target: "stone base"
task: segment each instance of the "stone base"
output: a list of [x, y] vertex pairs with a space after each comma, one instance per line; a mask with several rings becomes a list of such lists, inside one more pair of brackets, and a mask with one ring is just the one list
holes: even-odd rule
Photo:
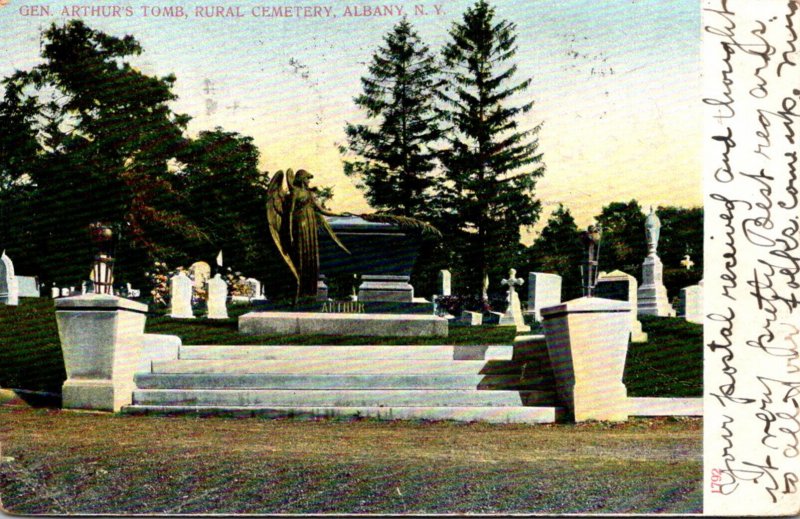
[[358, 290], [358, 302], [413, 302], [414, 296], [414, 291], [412, 286], [407, 282], [411, 279], [407, 276], [362, 275], [362, 282]]
[[638, 315], [651, 315], [665, 317], [675, 317], [675, 311], [669, 303], [667, 295], [667, 291], [663, 284], [662, 278], [663, 266], [659, 257], [655, 254], [651, 254], [645, 260], [642, 266], [642, 273], [643, 281], [637, 292], [637, 308], [636, 310]]
[[276, 335], [307, 334], [357, 336], [439, 336], [446, 337], [448, 333], [448, 320], [432, 315], [408, 314], [403, 315], [383, 314], [348, 314], [300, 312], [251, 312], [239, 317], [239, 332], [248, 335]]
[[[122, 406], [131, 404], [132, 393], [134, 388], [132, 383], [126, 392], [117, 391], [115, 395], [114, 383], [110, 380], [80, 379], [69, 379], [62, 385], [62, 407], [66, 409], [78, 409], [108, 411], [119, 411]], [[119, 401], [115, 403], [115, 396]]]

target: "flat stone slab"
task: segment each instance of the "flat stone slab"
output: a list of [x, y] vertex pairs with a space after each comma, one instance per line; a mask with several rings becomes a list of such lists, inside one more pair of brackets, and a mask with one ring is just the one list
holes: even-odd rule
[[341, 407], [251, 406], [179, 406], [131, 405], [122, 409], [125, 414], [165, 414], [214, 415], [255, 416], [303, 418], [314, 419], [321, 417], [369, 417], [384, 420], [406, 420], [410, 419], [447, 420], [466, 422], [478, 421], [492, 423], [521, 423], [530, 424], [555, 422], [563, 413], [563, 409], [559, 407], [492, 406], [488, 407], [401, 407], [365, 406]]
[[703, 416], [703, 398], [666, 398], [644, 397], [628, 397], [629, 411], [629, 416]]
[[292, 312], [250, 312], [239, 317], [239, 332], [248, 335], [275, 335], [306, 334], [354, 336], [404, 336], [408, 337], [431, 336], [447, 337], [448, 333], [448, 321], [441, 317], [430, 315], [363, 314]]

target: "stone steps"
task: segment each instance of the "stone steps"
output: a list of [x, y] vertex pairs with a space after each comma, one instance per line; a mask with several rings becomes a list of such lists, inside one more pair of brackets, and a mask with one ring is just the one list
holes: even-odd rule
[[253, 374], [229, 373], [182, 373], [178, 374], [140, 373], [135, 376], [136, 385], [141, 389], [330, 389], [442, 389], [520, 390], [547, 387], [545, 379], [527, 378], [523, 381], [518, 374], [494, 375], [468, 374], [464, 375], [408, 374], [389, 375], [383, 374], [318, 375], [265, 373]]
[[194, 346], [186, 345], [179, 348], [179, 360], [206, 360], [239, 359], [259, 360], [298, 359], [321, 361], [367, 360], [372, 359], [439, 360], [466, 360], [470, 358], [478, 360], [511, 360], [513, 355], [513, 346], [507, 345], [470, 346], [410, 345], [356, 346], [347, 345], [307, 346], [278, 345], [274, 346], [255, 346], [245, 345], [223, 346]]
[[560, 419], [564, 412], [562, 408], [556, 407], [495, 406], [489, 407], [359, 407], [330, 407], [254, 406], [178, 406], [132, 405], [124, 408], [124, 412], [130, 414], [165, 415], [218, 415], [243, 417], [260, 416], [275, 418], [313, 419], [324, 418], [372, 418], [384, 420], [452, 420], [466, 422], [479, 421], [489, 423], [522, 423], [527, 424], [552, 423]]
[[[532, 423], [553, 422], [561, 411], [557, 406], [552, 377], [533, 354], [525, 354], [526, 360], [514, 360], [515, 345], [467, 346], [429, 345], [369, 346], [332, 345], [314, 346], [180, 346], [177, 359], [152, 361], [149, 372], [136, 374], [132, 404], [123, 410], [128, 413], [255, 414], [271, 416], [356, 416], [399, 419], [446, 419], [508, 423]], [[539, 340], [531, 340], [531, 351], [537, 349]]]
[[436, 389], [399, 389], [387, 390], [343, 389], [338, 390], [324, 389], [298, 390], [264, 389], [194, 389], [190, 390], [177, 389], [135, 390], [132, 403], [144, 405], [225, 406], [336, 407], [470, 407], [521, 406], [525, 402], [536, 402], [552, 406], [552, 393], [527, 392], [509, 391]]
[[318, 375], [349, 374], [500, 374], [514, 370], [514, 366], [507, 362], [501, 361], [461, 360], [456, 361], [448, 360], [371, 359], [324, 360], [298, 358], [294, 359], [278, 359], [270, 360], [241, 358], [241, 359], [193, 360], [164, 360], [152, 362], [152, 373], [224, 373], [257, 374], [261, 373]]

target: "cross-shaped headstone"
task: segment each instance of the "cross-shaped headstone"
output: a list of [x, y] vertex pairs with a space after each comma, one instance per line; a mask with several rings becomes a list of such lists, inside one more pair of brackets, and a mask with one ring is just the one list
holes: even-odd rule
[[516, 292], [516, 287], [521, 286], [525, 281], [521, 278], [517, 278], [515, 269], [511, 268], [509, 271], [509, 278], [501, 280], [501, 284], [509, 287], [508, 296], [508, 306], [505, 313], [501, 316], [499, 324], [503, 325], [508, 324], [516, 325], [517, 331], [529, 331], [531, 328], [524, 324], [519, 298]]
[[516, 271], [513, 267], [509, 271], [509, 275], [508, 279], [503, 279], [501, 282], [502, 285], [509, 287], [509, 292], [508, 301], [511, 301], [513, 296], [511, 295], [516, 293], [516, 287], [521, 286], [525, 281], [521, 278], [516, 278]]

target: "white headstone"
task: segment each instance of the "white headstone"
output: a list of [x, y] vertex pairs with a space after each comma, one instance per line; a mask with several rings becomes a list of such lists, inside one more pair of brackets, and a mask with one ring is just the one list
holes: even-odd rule
[[509, 269], [509, 278], [501, 281], [501, 284], [509, 287], [507, 301], [508, 299], [508, 306], [505, 312], [501, 317], [499, 321], [499, 325], [515, 325], [518, 331], [530, 331], [530, 327], [525, 325], [520, 302], [519, 297], [516, 291], [516, 287], [521, 286], [525, 281], [521, 278], [516, 278], [516, 269]]
[[440, 270], [438, 274], [438, 289], [439, 295], [447, 296], [451, 295], [451, 274], [449, 270]]
[[469, 311], [463, 311], [461, 316], [457, 320], [458, 323], [473, 326], [479, 326], [483, 324], [483, 314], [479, 312]]
[[174, 318], [187, 319], [195, 318], [192, 311], [192, 290], [193, 284], [191, 279], [182, 271], [171, 278], [171, 312], [170, 316]]
[[36, 277], [26, 276], [16, 276], [18, 284], [19, 297], [40, 297], [40, 286]]
[[260, 299], [263, 297], [262, 290], [262, 285], [260, 281], [254, 278], [248, 278], [244, 281], [248, 288], [249, 296], [254, 299]]
[[51, 288], [51, 297], [54, 299], [59, 297], [61, 292], [59, 288], [55, 286], [55, 283]]
[[213, 278], [208, 281], [208, 312], [207, 317], [210, 319], [227, 319], [228, 317], [226, 302], [228, 293], [227, 283], [222, 278], [218, 272]]
[[698, 284], [683, 288], [680, 292], [678, 307], [678, 316], [683, 318], [687, 321], [698, 324], [703, 324], [704, 313], [703, 302], [703, 281], [701, 280]]
[[532, 313], [537, 321], [541, 321], [541, 309], [561, 303], [562, 279], [560, 275], [548, 273], [532, 272], [529, 275], [528, 300], [528, 308], [527, 313]]
[[83, 281], [81, 285], [81, 295], [85, 295], [87, 292], [88, 291], [87, 282]]
[[[596, 285], [593, 292], [595, 297], [629, 302], [632, 309], [637, 309], [638, 285], [636, 278], [620, 270], [616, 270], [609, 273], [601, 272], [598, 277]], [[631, 310], [631, 342], [638, 343], [647, 341], [648, 335], [643, 332], [641, 323], [637, 318], [637, 313]]]
[[62, 298], [63, 297], [68, 297], [72, 294], [70, 294], [70, 289], [68, 288], [61, 288], [60, 290]]
[[15, 275], [13, 263], [4, 251], [0, 257], [0, 303], [4, 303], [9, 306], [14, 306], [18, 305], [19, 292], [18, 281]]

